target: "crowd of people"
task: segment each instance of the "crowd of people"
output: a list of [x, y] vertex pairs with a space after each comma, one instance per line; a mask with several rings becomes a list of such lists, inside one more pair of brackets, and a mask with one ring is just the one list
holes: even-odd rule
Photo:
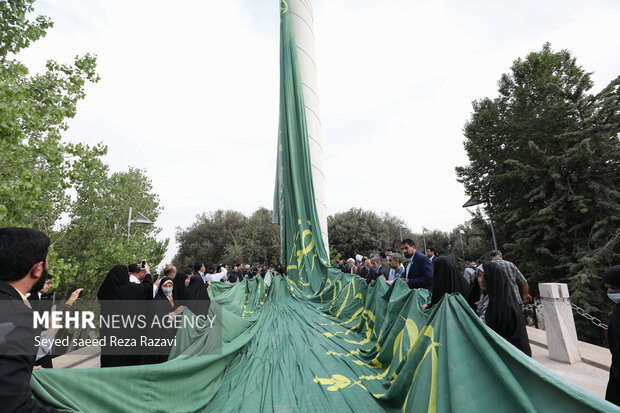
[[[282, 274], [282, 267], [280, 264], [274, 265], [268, 265], [254, 264], [254, 265], [239, 263], [234, 264], [231, 269], [228, 264], [223, 264], [211, 265], [207, 268], [204, 263], [199, 261], [199, 262], [189, 264], [184, 271], [185, 274], [195, 274], [200, 276], [205, 284], [209, 284], [212, 282], [223, 282], [233, 284], [245, 278], [253, 279], [258, 275], [265, 277], [268, 271], [276, 272]], [[173, 265], [166, 265], [164, 269], [164, 276], [172, 271], [176, 274], [177, 268]]]
[[502, 253], [498, 250], [490, 251], [488, 262], [477, 265], [472, 257], [465, 257], [465, 271], [460, 274], [453, 259], [449, 256], [439, 254], [431, 247], [426, 249], [426, 255], [418, 251], [413, 239], [404, 239], [401, 243], [401, 254], [390, 248], [385, 252], [371, 253], [366, 257], [358, 253], [355, 258], [340, 261], [334, 265], [343, 272], [356, 275], [364, 279], [367, 283], [384, 282], [391, 286], [397, 279], [402, 279], [411, 289], [422, 288], [431, 292], [431, 302], [423, 308], [431, 308], [437, 304], [445, 294], [460, 293], [484, 323], [524, 353], [531, 356], [531, 351], [523, 314], [523, 302], [533, 300], [530, 295], [528, 282], [514, 263], [503, 259]]
[[[368, 257], [360, 255], [337, 263], [339, 270], [361, 278], [370, 284], [380, 282], [391, 285], [399, 279], [412, 289], [427, 289], [431, 294], [431, 301], [423, 308], [430, 312], [447, 294], [460, 293], [483, 323], [524, 353], [531, 356], [522, 308], [523, 302], [532, 300], [527, 281], [515, 265], [504, 259], [501, 252], [496, 250], [490, 252], [489, 261], [479, 264], [469, 257], [465, 258], [465, 271], [461, 274], [450, 256], [438, 254], [430, 247], [425, 254], [418, 252], [413, 239], [404, 239], [401, 244], [401, 253], [391, 250], [381, 253], [371, 253]], [[48, 348], [33, 348], [29, 351], [11, 348], [13, 342], [25, 342], [34, 343], [37, 336], [53, 337], [56, 332], [52, 329], [33, 329], [33, 311], [38, 309], [51, 284], [48, 266], [49, 238], [38, 231], [21, 228], [0, 228], [0, 302], [3, 306], [0, 312], [0, 405], [8, 411], [57, 412], [53, 408], [41, 406], [30, 396], [30, 377], [33, 369], [51, 367]], [[283, 273], [280, 266], [253, 265], [237, 263], [231, 267], [222, 264], [206, 267], [203, 263], [197, 262], [180, 271], [173, 265], [166, 265], [161, 276], [151, 275], [149, 264], [142, 262], [116, 266], [109, 271], [97, 294], [102, 314], [113, 311], [113, 307], [120, 299], [149, 303], [149, 315], [178, 318], [186, 307], [195, 315], [207, 314], [209, 310], [209, 287], [212, 283], [221, 282], [233, 284], [245, 278], [264, 277], [269, 270]], [[608, 330], [612, 362], [606, 399], [620, 405], [620, 367], [618, 361], [620, 351], [620, 266], [614, 266], [602, 276], [610, 299], [616, 303]], [[160, 363], [167, 360], [168, 354], [133, 355], [125, 354], [108, 354], [102, 347], [101, 366], [105, 367]], [[81, 289], [74, 291], [63, 306], [65, 310], [78, 300]], [[156, 333], [162, 337], [175, 337], [175, 327], [171, 326]], [[101, 326], [99, 334], [103, 337], [111, 333]]]

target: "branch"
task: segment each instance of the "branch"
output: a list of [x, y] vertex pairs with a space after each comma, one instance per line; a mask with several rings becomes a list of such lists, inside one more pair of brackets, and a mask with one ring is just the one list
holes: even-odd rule
[[26, 161], [13, 164], [0, 164], [0, 169], [6, 168], [10, 168], [27, 164], [35, 162], [37, 160], [38, 156], [36, 156]]
[[619, 238], [620, 238], [620, 231], [618, 231], [611, 239], [609, 242], [602, 247], [598, 249], [594, 250], [594, 253], [599, 254], [601, 253], [612, 244]]

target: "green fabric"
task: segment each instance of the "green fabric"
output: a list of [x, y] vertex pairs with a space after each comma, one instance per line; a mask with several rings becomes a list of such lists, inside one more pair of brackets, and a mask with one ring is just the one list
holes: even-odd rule
[[281, 261], [289, 277], [302, 289], [307, 292], [313, 292], [318, 289], [329, 265], [329, 258], [324, 245], [316, 209], [311, 167], [302, 83], [299, 71], [296, 47], [291, 20], [291, 15], [286, 1], [281, 1], [280, 43], [280, 110], [276, 183], [274, 198], [274, 223], [280, 224], [281, 244]]
[[209, 292], [223, 307], [223, 350], [221, 355], [201, 355], [196, 349], [208, 341], [208, 335], [200, 331], [179, 331], [172, 361], [157, 365], [100, 369], [42, 370], [34, 372], [31, 384], [35, 396], [44, 403], [71, 411], [100, 412], [163, 411], [174, 412], [203, 411], [226, 412], [329, 412], [333, 411], [394, 412], [500, 411], [504, 412], [619, 411], [616, 407], [559, 377], [520, 352], [481, 323], [460, 295], [447, 296], [429, 312], [420, 309], [430, 300], [427, 290], [411, 290], [400, 279], [390, 287], [381, 281], [369, 286], [357, 276], [330, 270], [316, 295], [308, 295], [289, 279], [275, 275], [269, 288], [260, 277], [232, 285], [213, 283]]

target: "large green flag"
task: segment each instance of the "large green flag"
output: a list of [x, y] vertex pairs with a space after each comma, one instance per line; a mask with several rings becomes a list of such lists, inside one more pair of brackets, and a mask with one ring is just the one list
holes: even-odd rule
[[281, 260], [287, 275], [302, 290], [313, 293], [318, 290], [329, 266], [329, 258], [324, 245], [316, 209], [311, 166], [302, 82], [299, 70], [296, 46], [288, 3], [282, 0], [281, 5], [280, 40], [280, 110], [276, 183], [274, 199], [274, 223], [280, 224], [281, 244]]
[[31, 384], [35, 396], [43, 403], [74, 412], [306, 412], [362, 412], [367, 413], [434, 412], [619, 412], [618, 408], [558, 376], [518, 350], [483, 324], [460, 295], [447, 295], [430, 310], [422, 310], [430, 295], [427, 290], [412, 290], [400, 279], [389, 287], [381, 279], [370, 285], [357, 276], [330, 269], [318, 293], [310, 297], [287, 278], [274, 276], [270, 287], [259, 277], [234, 284], [211, 283], [210, 297], [222, 305], [222, 353], [215, 355], [205, 354], [209, 346], [209, 330], [179, 329], [170, 362], [155, 365], [95, 369], [44, 369], [33, 372]]

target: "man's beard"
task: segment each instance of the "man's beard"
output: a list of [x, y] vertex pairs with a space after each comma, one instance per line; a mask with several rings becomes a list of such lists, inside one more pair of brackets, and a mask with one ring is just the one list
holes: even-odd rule
[[404, 255], [406, 258], [410, 258], [414, 255], [413, 254], [405, 252]]
[[31, 289], [31, 293], [37, 293], [42, 289], [43, 289], [47, 280], [48, 274], [48, 269], [44, 269], [40, 277], [36, 282]]

